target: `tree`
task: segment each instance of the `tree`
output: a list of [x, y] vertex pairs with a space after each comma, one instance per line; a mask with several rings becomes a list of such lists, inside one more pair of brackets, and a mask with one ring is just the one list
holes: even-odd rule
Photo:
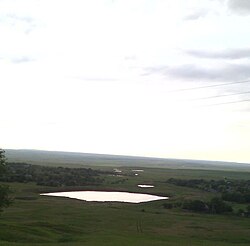
[[249, 214], [250, 214], [250, 205], [248, 205], [246, 209]]
[[182, 207], [182, 208], [190, 210], [196, 212], [203, 212], [208, 210], [208, 207], [205, 202], [204, 202], [200, 200], [191, 200], [183, 202]]
[[6, 158], [5, 157], [5, 153], [3, 149], [0, 149], [0, 175], [2, 175], [5, 169], [5, 164]]
[[[2, 209], [8, 207], [11, 203], [11, 199], [9, 195], [10, 193], [10, 188], [6, 185], [0, 185], [0, 211], [1, 213]], [[0, 176], [4, 174], [5, 170], [5, 160], [6, 162], [5, 154], [4, 150], [0, 149]]]
[[211, 213], [222, 214], [220, 213], [232, 212], [233, 209], [232, 208], [229, 204], [225, 203], [222, 199], [218, 197], [213, 197], [215, 198], [212, 198], [209, 204], [209, 206]]
[[11, 192], [9, 186], [5, 185], [0, 185], [0, 212], [2, 212], [3, 208], [4, 208], [8, 207], [11, 203], [12, 201], [9, 195]]

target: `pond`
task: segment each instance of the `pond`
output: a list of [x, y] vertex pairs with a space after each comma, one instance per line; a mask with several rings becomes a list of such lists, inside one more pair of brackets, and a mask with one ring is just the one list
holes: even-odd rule
[[155, 186], [153, 185], [139, 184], [138, 187], [143, 188], [153, 188]]
[[153, 201], [159, 200], [168, 199], [168, 197], [165, 197], [147, 194], [138, 193], [122, 192], [100, 191], [73, 191], [69, 192], [61, 192], [47, 193], [41, 194], [39, 195], [47, 196], [51, 196], [64, 197], [87, 201], [106, 202], [120, 202], [135, 203], [139, 203]]

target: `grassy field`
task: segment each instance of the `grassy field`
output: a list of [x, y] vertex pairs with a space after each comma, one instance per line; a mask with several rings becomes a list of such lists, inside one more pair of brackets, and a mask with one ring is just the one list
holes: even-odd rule
[[[138, 204], [118, 203], [102, 203], [78, 201], [73, 199], [39, 196], [42, 192], [63, 190], [60, 188], [44, 187], [29, 183], [9, 183], [16, 198], [13, 205], [4, 211], [0, 216], [0, 245], [44, 245], [48, 246], [53, 245], [191, 245], [213, 246], [218, 245], [250, 245], [250, 219], [231, 215], [217, 215], [193, 213], [177, 209], [167, 210], [163, 206], [166, 200]], [[104, 176], [105, 180], [103, 186], [93, 187], [81, 187], [82, 190], [104, 189], [113, 190], [140, 192], [169, 196], [171, 200], [182, 200], [186, 198], [209, 200], [214, 194], [191, 188], [175, 186], [164, 182], [167, 178], [193, 178], [220, 179], [226, 177], [232, 179], [249, 179], [250, 172], [190, 170], [181, 170], [153, 168], [143, 168], [144, 172], [140, 172], [138, 177], [133, 174], [130, 167], [121, 167], [123, 176], [119, 177], [113, 176]], [[155, 188], [138, 189], [137, 184], [155, 184]], [[70, 187], [70, 190], [79, 189], [79, 187]], [[105, 170], [110, 169], [106, 166]]]
[[123, 166], [132, 167], [136, 166], [139, 167], [151, 167], [181, 169], [223, 170], [237, 170], [246, 171], [250, 172], [250, 164], [237, 163], [231, 162], [221, 162], [211, 161], [176, 159], [157, 158], [147, 157], [123, 156], [118, 155], [96, 154], [83, 153], [69, 152], [51, 151], [33, 150], [13, 150], [9, 149], [5, 152], [9, 162], [25, 162], [36, 165], [58, 166], [83, 167], [93, 167], [97, 166], [108, 167], [119, 167]]

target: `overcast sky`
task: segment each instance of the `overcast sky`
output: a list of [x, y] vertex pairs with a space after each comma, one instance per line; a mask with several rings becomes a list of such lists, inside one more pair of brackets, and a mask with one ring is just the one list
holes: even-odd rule
[[250, 69], [250, 0], [244, 0], [79, 0], [0, 0], [0, 103], [1, 107], [0, 126], [0, 147], [4, 148], [57, 150], [82, 152], [197, 159], [234, 161], [250, 163]]

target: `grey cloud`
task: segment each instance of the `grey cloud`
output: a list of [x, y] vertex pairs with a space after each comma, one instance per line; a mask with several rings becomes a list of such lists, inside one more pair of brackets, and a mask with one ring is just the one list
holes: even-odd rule
[[28, 34], [35, 29], [38, 25], [36, 20], [31, 17], [27, 16], [21, 16], [13, 14], [8, 14], [6, 15], [1, 15], [0, 18], [0, 22], [5, 23], [3, 24], [8, 25], [14, 27], [16, 27], [14, 26], [18, 24], [17, 23], [22, 25], [23, 29], [26, 34]]
[[34, 19], [28, 16], [21, 16], [10, 14], [6, 16], [8, 17], [7, 18], [11, 19], [15, 21], [20, 21], [30, 23], [34, 22]]
[[250, 13], [250, 1], [248, 0], [228, 0], [228, 5], [229, 9], [230, 9], [235, 12], [239, 14], [245, 15], [249, 15]]
[[192, 50], [184, 51], [188, 54], [199, 58], [203, 58], [222, 59], [235, 59], [250, 58], [250, 48], [246, 48], [242, 49], [230, 49], [218, 51], [210, 51], [196, 50]]
[[131, 56], [126, 56], [125, 55], [124, 60], [136, 60], [138, 58], [134, 55], [129, 55]]
[[204, 9], [202, 10], [194, 11], [194, 12], [187, 15], [182, 19], [187, 20], [191, 20], [189, 21], [193, 20], [196, 20], [200, 18], [204, 17], [208, 14], [208, 10], [204, 10]]
[[[243, 107], [242, 106], [240, 110], [237, 111], [246, 112], [250, 112], [250, 108], [249, 104], [245, 104]], [[243, 127], [247, 126], [245, 125], [246, 126], [241, 126]]]
[[5, 14], [7, 15], [2, 15], [0, 16], [0, 20], [1, 22], [5, 22], [10, 24], [13, 25], [17, 22], [20, 22], [28, 24], [34, 24], [35, 22], [36, 21], [32, 18], [28, 16], [21, 16], [13, 14]]
[[25, 56], [14, 56], [3, 54], [5, 55], [1, 55], [0, 58], [0, 60], [4, 60], [12, 63], [24, 63], [31, 62], [35, 61], [35, 59], [31, 57]]
[[[211, 4], [210, 7], [204, 7], [188, 9], [187, 10], [188, 13], [184, 16], [183, 20], [185, 20], [190, 21], [195, 20], [206, 17], [208, 15], [219, 15], [220, 13], [219, 9], [213, 7], [213, 4]], [[225, 1], [228, 1], [226, 0], [210, 0], [210, 2], [218, 2], [220, 3], [219, 8], [224, 8], [225, 6]]]
[[21, 56], [23, 57], [16, 57], [11, 59], [11, 62], [14, 63], [25, 63], [34, 61], [34, 59], [26, 56]]
[[98, 77], [93, 77], [77, 76], [67, 76], [68, 78], [80, 80], [85, 81], [97, 81], [101, 82], [110, 81], [117, 81], [119, 80], [115, 78], [111, 78], [103, 77], [104, 78]]
[[230, 81], [245, 80], [250, 78], [250, 65], [241, 65], [229, 64], [221, 68], [211, 68], [203, 67], [192, 64], [184, 64], [186, 65], [174, 66], [163, 66], [146, 68], [144, 75], [159, 74], [171, 78], [179, 79], [185, 81]]

